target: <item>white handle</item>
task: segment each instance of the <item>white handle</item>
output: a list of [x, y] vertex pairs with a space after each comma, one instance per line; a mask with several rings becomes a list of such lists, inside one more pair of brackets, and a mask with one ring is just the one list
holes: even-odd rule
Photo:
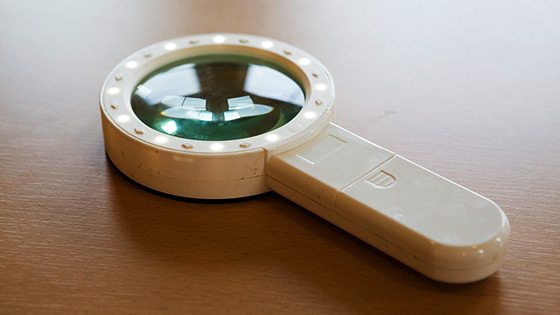
[[331, 123], [318, 137], [294, 149], [271, 157], [266, 166], [267, 185], [272, 189], [429, 277], [439, 281], [460, 283], [480, 280], [494, 273], [503, 263], [509, 238], [509, 223], [504, 213], [494, 202], [432, 172]]

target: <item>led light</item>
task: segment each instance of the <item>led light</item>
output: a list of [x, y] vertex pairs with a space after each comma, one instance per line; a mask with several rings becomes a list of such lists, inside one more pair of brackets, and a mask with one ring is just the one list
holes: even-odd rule
[[210, 145], [210, 149], [214, 151], [219, 151], [224, 149], [224, 145], [220, 143], [214, 143]]
[[307, 111], [304, 115], [304, 117], [309, 119], [313, 119], [317, 117], [317, 114], [315, 112], [309, 111], [308, 113]]
[[164, 136], [159, 136], [154, 139], [156, 141], [154, 142], [160, 143], [164, 143], [168, 141], [168, 138]]
[[275, 44], [271, 41], [263, 41], [261, 45], [264, 48], [269, 49], [273, 47], [274, 45]]
[[114, 95], [119, 93], [120, 91], [120, 89], [116, 87], [111, 87], [113, 88], [109, 88], [107, 91], [109, 94]]
[[315, 85], [315, 88], [320, 91], [323, 91], [327, 89], [327, 85], [323, 83], [319, 83]]
[[167, 43], [164, 46], [164, 48], [171, 51], [172, 50], [176, 49], [177, 45], [175, 43], [171, 42]]
[[219, 44], [220, 43], [224, 43], [225, 41], [225, 37], [221, 35], [218, 35], [214, 37], [213, 40], [214, 42]]
[[122, 123], [128, 122], [130, 120], [130, 116], [128, 115], [120, 115], [117, 117], [117, 121], [118, 121]]
[[299, 58], [299, 63], [302, 65], [309, 65], [311, 61], [307, 58], [301, 58], [300, 60]]
[[138, 66], [138, 62], [134, 61], [130, 61], [128, 62], [124, 65], [128, 68], [133, 69], [131, 68], [136, 68]]
[[273, 142], [278, 141], [279, 137], [277, 134], [271, 134], [267, 136], [266, 139], [271, 142]]

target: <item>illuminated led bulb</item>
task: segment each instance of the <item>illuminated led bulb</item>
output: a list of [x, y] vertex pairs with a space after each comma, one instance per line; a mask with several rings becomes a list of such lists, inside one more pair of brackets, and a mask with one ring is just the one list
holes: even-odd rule
[[315, 85], [315, 88], [320, 91], [323, 91], [327, 89], [327, 85], [323, 83], [319, 83]]
[[268, 49], [273, 47], [274, 46], [273, 42], [269, 41], [265, 41], [263, 42], [262, 42], [261, 46], [264, 48]]
[[273, 142], [278, 141], [279, 137], [277, 134], [271, 134], [267, 136], [266, 139], [271, 142]]
[[214, 42], [219, 44], [220, 43], [224, 43], [225, 41], [225, 37], [221, 35], [218, 35], [214, 37], [213, 40]]
[[131, 68], [136, 68], [138, 66], [138, 62], [134, 61], [130, 61], [128, 62], [124, 65], [128, 68], [133, 69]]
[[299, 61], [300, 65], [309, 65], [311, 61], [307, 58], [303, 58], [299, 59]]
[[120, 89], [116, 87], [111, 87], [113, 88], [109, 88], [107, 91], [108, 94], [114, 95], [119, 93], [120, 91]]
[[154, 142], [160, 143], [164, 143], [168, 141], [168, 138], [164, 136], [159, 136], [154, 139], [156, 141]]
[[130, 116], [128, 115], [119, 115], [117, 118], [118, 121], [122, 123], [128, 122], [130, 120]]
[[164, 48], [168, 50], [172, 50], [176, 49], [177, 45], [175, 43], [171, 42], [167, 43], [164, 46]]
[[306, 112], [304, 115], [305, 118], [309, 119], [313, 119], [317, 117], [317, 114], [315, 112], [309, 111], [310, 112]]
[[220, 143], [214, 143], [210, 145], [210, 149], [212, 149], [214, 151], [219, 151], [223, 149], [224, 147], [224, 145]]

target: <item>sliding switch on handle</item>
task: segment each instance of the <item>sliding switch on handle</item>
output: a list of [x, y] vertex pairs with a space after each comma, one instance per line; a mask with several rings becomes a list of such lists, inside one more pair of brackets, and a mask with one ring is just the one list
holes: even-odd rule
[[439, 281], [457, 283], [477, 281], [494, 273], [504, 261], [510, 230], [509, 223], [503, 211], [492, 201], [331, 123], [322, 133], [311, 141], [289, 151], [272, 156], [267, 164], [267, 184], [272, 189], [429, 277]]

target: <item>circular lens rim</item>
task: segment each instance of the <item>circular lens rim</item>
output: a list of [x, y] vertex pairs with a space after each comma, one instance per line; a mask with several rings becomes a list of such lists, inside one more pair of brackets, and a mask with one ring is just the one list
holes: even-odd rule
[[[162, 149], [188, 153], [211, 154], [235, 153], [265, 148], [270, 150], [289, 142], [297, 142], [298, 138], [304, 137], [323, 125], [327, 121], [331, 119], [331, 112], [334, 100], [334, 84], [328, 70], [313, 56], [291, 45], [268, 38], [250, 35], [220, 33], [189, 36], [163, 41], [149, 46], [132, 54], [119, 63], [111, 72], [103, 84], [100, 95], [100, 105], [103, 115], [116, 127], [134, 139]], [[294, 73], [302, 84], [306, 99], [300, 112], [288, 123], [274, 130], [252, 137], [232, 140], [216, 141], [194, 140], [177, 137], [160, 132], [146, 125], [137, 117], [132, 109], [130, 98], [135, 87], [146, 75], [167, 64], [184, 59], [210, 53], [215, 54], [244, 54], [278, 64], [280, 68], [284, 68]]]

